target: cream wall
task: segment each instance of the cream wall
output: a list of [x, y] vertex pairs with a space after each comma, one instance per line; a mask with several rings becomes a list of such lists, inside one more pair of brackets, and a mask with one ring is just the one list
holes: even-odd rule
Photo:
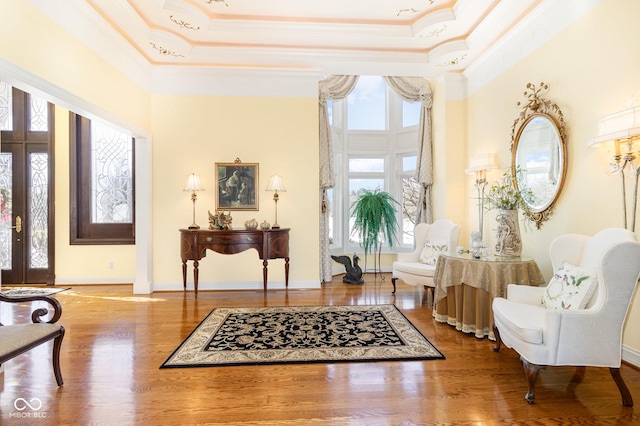
[[134, 83], [79, 40], [62, 30], [27, 1], [0, 1], [0, 16], [4, 17], [0, 30], [0, 58], [26, 70], [20, 77], [22, 84], [28, 84], [32, 78], [28, 73], [40, 78], [82, 100], [87, 100], [94, 105], [94, 111], [117, 117], [126, 117], [127, 121], [143, 129], [149, 129], [149, 110], [150, 94], [141, 87]]
[[[200, 195], [197, 219], [202, 226], [207, 227], [207, 209], [214, 210], [213, 188], [214, 162], [231, 162], [236, 158], [260, 164], [260, 187], [265, 188], [271, 174], [279, 173], [284, 177], [287, 190], [280, 198], [278, 222], [284, 227], [292, 227], [290, 244], [291, 256], [290, 285], [300, 287], [319, 286], [317, 192], [308, 188], [317, 188], [318, 148], [317, 98], [288, 98], [286, 83], [281, 86], [284, 96], [267, 98], [196, 96], [155, 96], [151, 107], [152, 95], [126, 77], [85, 45], [61, 29], [27, 1], [0, 2], [0, 16], [12, 16], [0, 26], [0, 38], [20, 41], [0, 43], [0, 78], [24, 90], [42, 94], [56, 104], [55, 191], [56, 245], [56, 283], [131, 282], [138, 277], [139, 251], [135, 246], [69, 246], [69, 148], [67, 143], [69, 134], [68, 110], [114, 122], [152, 147], [141, 152], [153, 158], [152, 171], [137, 178], [149, 182], [154, 194], [138, 194], [142, 200], [153, 200], [150, 229], [147, 241], [138, 240], [136, 245], [152, 243], [151, 289], [181, 289], [178, 229], [191, 223], [191, 205], [189, 194], [182, 191], [188, 172], [200, 173], [209, 191]], [[254, 250], [234, 256], [224, 256], [211, 253], [201, 263], [201, 288], [232, 282], [233, 288], [262, 288], [262, 264]], [[271, 193], [260, 193], [260, 211], [234, 213], [235, 227], [252, 218], [274, 222], [274, 207]], [[270, 282], [275, 286], [284, 282], [283, 260], [272, 260], [269, 271]], [[138, 227], [150, 225], [138, 220]], [[137, 204], [138, 211], [149, 206]]]
[[[318, 201], [317, 191], [319, 163], [318, 136], [318, 99], [299, 98], [178, 96], [153, 96], [152, 123], [154, 134], [153, 171], [154, 177], [153, 206], [154, 272], [156, 288], [171, 288], [182, 281], [178, 229], [187, 227], [192, 222], [192, 205], [189, 193], [182, 192], [189, 173], [200, 174], [205, 191], [198, 194], [196, 206], [196, 223], [203, 228], [208, 228], [208, 210], [215, 212], [215, 162], [232, 163], [237, 158], [246, 163], [259, 163], [259, 211], [232, 211], [233, 228], [244, 228], [245, 221], [253, 219], [275, 223], [275, 208], [272, 192], [264, 191], [272, 174], [282, 175], [287, 192], [281, 192], [278, 204], [278, 222], [282, 228], [290, 228], [290, 286], [299, 287], [319, 286]], [[231, 256], [209, 252], [200, 263], [199, 288], [221, 288], [231, 282], [233, 288], [262, 288], [262, 264], [254, 249]], [[284, 260], [275, 259], [269, 262], [269, 287], [284, 286]], [[192, 286], [192, 269], [189, 261], [189, 285]]]
[[[608, 173], [609, 157], [605, 150], [587, 149], [587, 142], [596, 135], [598, 117], [626, 108], [631, 97], [640, 98], [640, 80], [638, 76], [640, 61], [636, 41], [640, 39], [640, 28], [636, 22], [640, 12], [640, 3], [622, 0], [606, 0], [583, 18], [468, 98], [468, 156], [495, 151], [502, 167], [510, 166], [510, 128], [520, 111], [516, 103], [524, 100], [522, 94], [528, 82], [538, 84], [542, 81], [550, 84], [550, 92], [545, 96], [558, 104], [563, 111], [567, 127], [567, 144], [568, 166], [566, 181], [551, 218], [539, 231], [531, 230], [523, 232], [523, 252], [535, 258], [548, 280], [552, 273], [547, 251], [550, 241], [559, 234], [568, 233], [592, 234], [606, 227], [623, 227], [619, 177]], [[624, 333], [624, 344], [636, 359], [640, 360], [640, 296], [636, 293]], [[485, 223], [493, 221], [495, 213], [487, 213]], [[469, 214], [469, 223], [472, 228], [478, 222]], [[472, 195], [472, 180], [469, 176], [467, 190]], [[500, 172], [494, 172], [488, 179], [496, 180]]]
[[55, 112], [55, 171], [55, 249], [56, 255], [55, 260], [56, 284], [91, 283], [132, 283], [136, 259], [134, 245], [111, 246], [97, 245], [98, 246], [70, 245], [69, 200], [69, 143], [69, 111], [60, 107], [56, 107]]

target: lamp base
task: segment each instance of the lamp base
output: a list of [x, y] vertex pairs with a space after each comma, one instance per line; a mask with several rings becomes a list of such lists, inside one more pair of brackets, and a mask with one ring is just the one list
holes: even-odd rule
[[188, 229], [200, 229], [200, 226], [196, 224], [193, 224], [189, 226]]
[[270, 228], [275, 229], [280, 229], [280, 226], [277, 224], [275, 224]]

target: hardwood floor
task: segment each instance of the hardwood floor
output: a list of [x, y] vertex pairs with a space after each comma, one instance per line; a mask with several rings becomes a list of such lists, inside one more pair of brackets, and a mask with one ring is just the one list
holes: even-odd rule
[[[481, 340], [434, 321], [424, 290], [398, 282], [398, 293], [392, 296], [390, 278], [383, 281], [367, 274], [365, 285], [344, 285], [339, 276], [320, 290], [295, 290], [200, 292], [197, 301], [191, 292], [162, 292], [147, 296], [132, 296], [130, 286], [76, 286], [56, 296], [64, 306], [61, 322], [67, 330], [62, 349], [63, 387], [57, 388], [50, 362], [51, 344], [44, 345], [5, 364], [5, 372], [0, 375], [0, 424], [151, 424], [155, 425], [214, 424], [267, 425], [271, 424], [384, 425], [461, 424], [573, 425], [640, 424], [640, 371], [625, 364], [621, 370], [637, 406], [623, 408], [618, 390], [606, 368], [587, 368], [583, 383], [570, 385], [574, 368], [551, 368], [542, 371], [536, 388], [537, 404], [529, 406], [524, 399], [526, 384], [522, 366], [515, 352], [506, 348], [494, 354], [491, 341]], [[160, 365], [214, 307], [334, 304], [395, 304], [445, 356], [446, 360], [399, 362], [314, 364], [209, 368], [159, 369]], [[4, 304], [0, 315], [4, 324], [28, 318], [30, 306], [13, 307]], [[39, 411], [16, 409], [25, 405], [21, 399], [43, 403]]]

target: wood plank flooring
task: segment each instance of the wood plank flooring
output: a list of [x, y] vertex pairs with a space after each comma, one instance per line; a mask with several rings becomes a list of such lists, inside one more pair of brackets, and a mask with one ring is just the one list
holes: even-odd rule
[[[50, 343], [6, 363], [4, 373], [0, 375], [0, 423], [43, 425], [120, 425], [133, 424], [166, 425], [210, 424], [263, 425], [412, 425], [439, 424], [466, 425], [502, 424], [565, 425], [640, 424], [640, 371], [624, 364], [621, 372], [636, 402], [636, 407], [623, 407], [616, 387], [607, 369], [587, 368], [583, 383], [571, 385], [574, 368], [550, 368], [541, 372], [537, 387], [537, 403], [529, 406], [524, 399], [526, 384], [522, 366], [515, 352], [504, 347], [498, 354], [492, 351], [493, 342], [477, 339], [433, 320], [426, 291], [398, 282], [398, 294], [392, 295], [389, 276], [385, 281], [368, 274], [364, 285], [344, 285], [339, 276], [319, 290], [226, 291], [200, 292], [197, 301], [192, 292], [161, 292], [146, 296], [131, 295], [131, 285], [76, 286], [56, 296], [64, 306], [61, 322], [67, 330], [62, 349], [63, 387], [57, 388], [50, 363]], [[175, 369], [159, 369], [160, 365], [214, 307], [334, 304], [381, 304], [394, 303], [445, 356], [446, 360], [402, 362], [350, 363]], [[31, 306], [4, 305], [0, 314], [3, 324], [28, 319]], [[23, 401], [42, 402], [40, 410], [23, 409]]]

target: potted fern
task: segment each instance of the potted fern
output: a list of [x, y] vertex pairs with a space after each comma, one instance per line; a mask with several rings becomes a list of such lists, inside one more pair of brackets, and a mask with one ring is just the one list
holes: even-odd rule
[[357, 198], [351, 205], [352, 216], [355, 220], [352, 233], [360, 235], [360, 246], [364, 248], [365, 255], [369, 254], [372, 250], [378, 249], [378, 257], [380, 254], [382, 238], [392, 247], [395, 239], [397, 242], [397, 219], [396, 214], [399, 203], [388, 193], [377, 188], [373, 190], [365, 189], [361, 189]]

